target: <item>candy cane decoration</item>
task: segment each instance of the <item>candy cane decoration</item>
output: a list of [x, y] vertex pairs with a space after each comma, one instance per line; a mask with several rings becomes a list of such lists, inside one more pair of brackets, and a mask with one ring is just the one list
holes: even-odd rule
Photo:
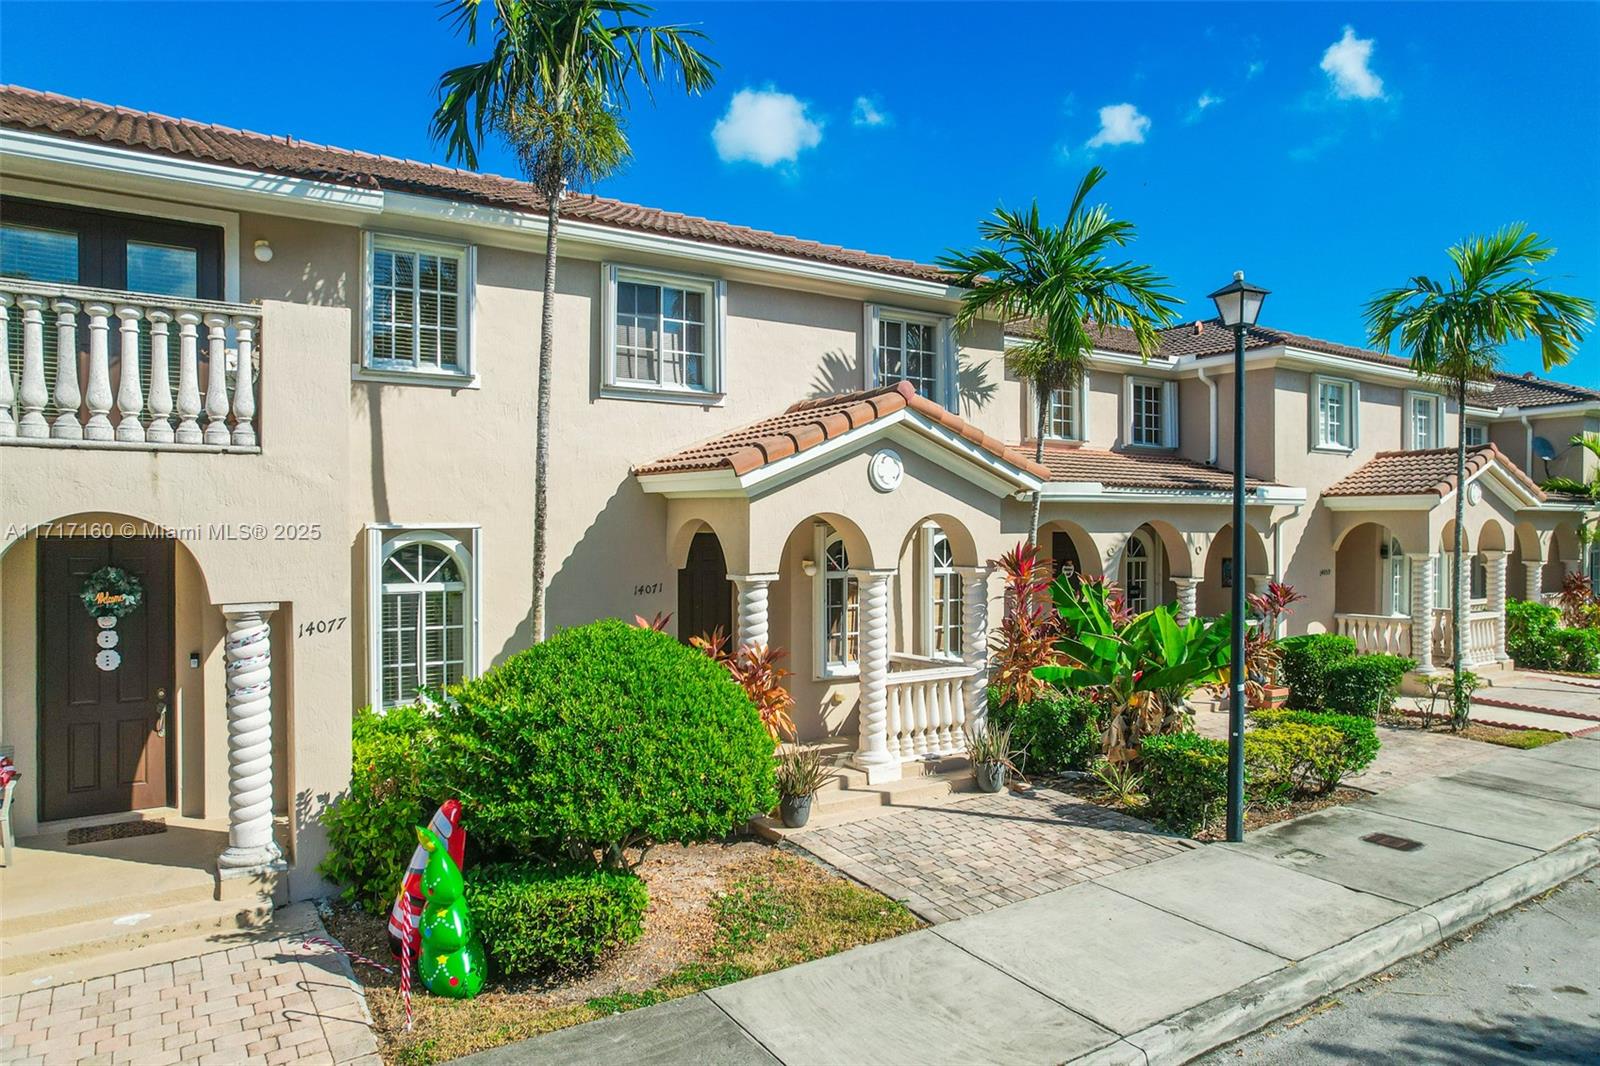
[[405, 935], [402, 941], [402, 967], [400, 980], [405, 1019], [405, 1032], [411, 1032], [413, 1023], [411, 983], [412, 985], [411, 935], [412, 917], [408, 911], [405, 916]]
[[[319, 946], [328, 948], [360, 964], [365, 965], [392, 976], [395, 972], [391, 967], [353, 951], [334, 941], [319, 937], [306, 937], [302, 943], [303, 947]], [[411, 1031], [413, 1024], [413, 1012], [412, 1008], [410, 944], [408, 938], [402, 942], [402, 968], [400, 976], [400, 983], [405, 1015], [405, 1031]], [[409, 915], [406, 922], [409, 928], [410, 922]]]
[[393, 975], [394, 971], [391, 967], [348, 949], [334, 941], [319, 937], [306, 937], [301, 944], [305, 947], [319, 946], [328, 948], [349, 958], [354, 962], [374, 968], [386, 974]]

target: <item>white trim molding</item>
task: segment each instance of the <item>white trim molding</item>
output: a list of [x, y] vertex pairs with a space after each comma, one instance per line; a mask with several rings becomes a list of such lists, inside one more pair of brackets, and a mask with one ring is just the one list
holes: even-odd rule
[[[643, 268], [615, 262], [603, 262], [601, 266], [601, 313], [600, 368], [601, 395], [606, 398], [681, 403], [705, 406], [720, 406], [724, 401], [727, 389], [726, 326], [726, 281], [716, 277], [650, 268]], [[659, 348], [656, 354], [657, 381], [620, 379], [616, 373], [617, 286], [619, 282], [631, 282], [667, 288], [672, 287], [700, 293], [704, 299], [705, 369], [708, 380], [704, 389], [663, 381], [665, 361]]]
[[[1312, 374], [1308, 413], [1309, 439], [1309, 450], [1347, 455], [1359, 447], [1359, 432], [1360, 387], [1358, 381], [1349, 378], [1318, 374]], [[1342, 390], [1344, 411], [1342, 440], [1326, 441], [1322, 439], [1322, 395], [1325, 386]]]
[[470, 627], [464, 642], [463, 680], [475, 677], [481, 672], [483, 662], [482, 639], [482, 547], [481, 526], [474, 523], [368, 523], [364, 528], [366, 543], [366, 650], [367, 668], [366, 687], [369, 707], [382, 709], [382, 567], [389, 555], [409, 543], [431, 543], [443, 548], [465, 568], [466, 600], [463, 613]]
[[[868, 302], [863, 307], [863, 388], [872, 389], [891, 383], [883, 378], [879, 371], [879, 339], [884, 319], [931, 328], [934, 332], [936, 342], [933, 395], [926, 397], [953, 412], [957, 412], [958, 364], [956, 340], [952, 316]], [[896, 377], [895, 381], [910, 379]]]
[[[353, 366], [352, 380], [402, 384], [419, 384], [457, 388], [475, 388], [478, 384], [475, 330], [477, 315], [476, 287], [477, 259], [475, 246], [459, 242], [363, 229], [361, 236], [361, 258], [362, 264], [360, 361]], [[411, 365], [399, 359], [377, 359], [373, 353], [375, 255], [380, 248], [400, 252], [423, 253], [456, 258], [459, 263], [459, 287], [457, 295], [457, 342], [458, 370], [428, 367], [420, 362], [420, 340], [413, 338], [419, 349]], [[420, 323], [420, 304], [415, 310]]]

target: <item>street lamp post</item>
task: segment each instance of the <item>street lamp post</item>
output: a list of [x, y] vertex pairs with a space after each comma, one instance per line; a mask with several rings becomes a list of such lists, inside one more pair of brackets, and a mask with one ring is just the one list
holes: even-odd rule
[[1227, 820], [1227, 841], [1243, 841], [1244, 777], [1243, 739], [1245, 715], [1246, 578], [1245, 501], [1245, 421], [1246, 417], [1245, 352], [1247, 329], [1255, 324], [1268, 290], [1245, 283], [1243, 271], [1238, 271], [1230, 284], [1210, 294], [1224, 325], [1235, 331], [1234, 382], [1235, 393], [1232, 522], [1232, 550], [1233, 572], [1231, 616], [1232, 640], [1230, 679]]

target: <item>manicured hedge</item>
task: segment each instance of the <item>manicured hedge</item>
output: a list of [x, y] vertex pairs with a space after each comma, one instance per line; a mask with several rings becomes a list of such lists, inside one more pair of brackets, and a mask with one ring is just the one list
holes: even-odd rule
[[1337, 778], [1342, 771], [1344, 736], [1332, 727], [1284, 720], [1272, 725], [1248, 731], [1244, 739], [1249, 801], [1268, 805], [1286, 802], [1297, 794], [1323, 791], [1326, 777]]
[[1323, 788], [1335, 788], [1344, 777], [1360, 772], [1373, 762], [1381, 746], [1374, 719], [1362, 716], [1293, 710], [1262, 709], [1252, 713], [1252, 718], [1265, 727], [1281, 723], [1290, 723], [1331, 728], [1340, 733], [1342, 738], [1341, 757], [1337, 764], [1329, 764], [1320, 772]]
[[1329, 712], [1376, 718], [1390, 711], [1399, 692], [1400, 684], [1405, 674], [1416, 666], [1412, 659], [1386, 654], [1368, 654], [1335, 662], [1327, 666], [1324, 673], [1324, 705]]
[[1038, 699], [1020, 705], [1002, 703], [997, 689], [990, 688], [990, 717], [998, 726], [1011, 728], [1013, 749], [1020, 749], [1027, 755], [1022, 767], [1028, 773], [1046, 773], [1086, 769], [1099, 752], [1101, 715], [1099, 706], [1081, 692], [1050, 690]]
[[1354, 639], [1336, 634], [1313, 634], [1281, 639], [1278, 643], [1282, 658], [1280, 670], [1282, 682], [1290, 688], [1289, 702], [1295, 707], [1311, 710], [1323, 710], [1327, 696], [1327, 672], [1334, 666], [1357, 655]]
[[1530, 601], [1511, 601], [1507, 606], [1507, 649], [1517, 666], [1525, 668], [1589, 673], [1600, 671], [1600, 629], [1563, 627], [1561, 611], [1552, 606]]
[[1144, 775], [1145, 788], [1153, 812], [1162, 823], [1179, 832], [1192, 833], [1222, 817], [1226, 806], [1228, 746], [1225, 742], [1186, 732], [1147, 737], [1141, 744], [1139, 753]]
[[571, 972], [587, 968], [610, 950], [638, 939], [649, 896], [643, 881], [632, 873], [581, 866], [545, 866], [513, 863], [488, 865], [469, 870], [466, 880], [468, 905], [498, 977]]

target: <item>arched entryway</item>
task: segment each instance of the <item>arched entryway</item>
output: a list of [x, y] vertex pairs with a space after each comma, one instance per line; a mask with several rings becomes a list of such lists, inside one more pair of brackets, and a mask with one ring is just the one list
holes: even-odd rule
[[717, 534], [708, 527], [695, 532], [690, 542], [685, 564], [678, 572], [678, 600], [677, 637], [687, 643], [691, 638], [718, 633], [726, 638], [733, 635], [733, 587], [728, 577], [724, 553]]
[[1271, 576], [1269, 559], [1265, 543], [1260, 533], [1247, 522], [1245, 530], [1246, 552], [1242, 575], [1233, 555], [1233, 523], [1225, 524], [1211, 540], [1205, 559], [1197, 596], [1198, 613], [1203, 616], [1219, 616], [1231, 610], [1234, 582], [1243, 580], [1246, 594], [1260, 592]]

